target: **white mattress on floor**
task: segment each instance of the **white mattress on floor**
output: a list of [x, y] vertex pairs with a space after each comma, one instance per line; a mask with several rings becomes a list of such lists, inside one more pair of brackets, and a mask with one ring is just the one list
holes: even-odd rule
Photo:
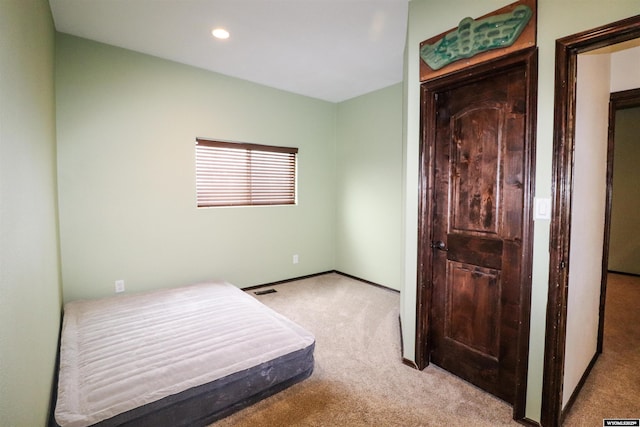
[[315, 342], [312, 334], [229, 283], [220, 282], [201, 284], [143, 294], [67, 303], [64, 308], [57, 403], [55, 415], [58, 424], [65, 427], [84, 427], [157, 400], [215, 380], [306, 347]]

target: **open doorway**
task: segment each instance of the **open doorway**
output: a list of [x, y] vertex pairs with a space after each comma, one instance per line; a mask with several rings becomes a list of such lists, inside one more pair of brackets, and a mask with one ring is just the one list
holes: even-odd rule
[[[640, 301], [640, 276], [635, 275], [640, 267], [633, 259], [639, 257], [640, 239], [637, 232], [639, 219], [636, 203], [640, 204], [639, 190], [640, 174], [637, 165], [640, 160], [640, 145], [637, 140], [640, 129], [640, 89], [612, 93], [610, 98], [607, 188], [607, 196], [605, 231], [609, 230], [609, 243], [604, 245], [603, 257], [603, 276], [596, 357], [585, 372], [571, 395], [571, 400], [564, 405], [563, 416], [565, 425], [590, 425], [602, 418], [614, 415], [618, 418], [635, 418], [640, 412], [640, 375], [637, 371], [640, 359], [637, 349], [640, 345], [640, 332], [636, 327], [640, 322], [640, 312], [630, 308], [629, 301]], [[566, 369], [565, 365], [565, 388], [566, 384]]]
[[[542, 420], [543, 426], [557, 426], [561, 424], [564, 410], [574, 397], [574, 391], [579, 388], [582, 379], [592, 366], [601, 348], [602, 339], [598, 313], [605, 307], [600, 300], [600, 284], [606, 289], [608, 242], [607, 233], [609, 222], [605, 220], [607, 203], [601, 190], [595, 195], [590, 185], [581, 185], [591, 179], [589, 161], [599, 170], [595, 173], [604, 176], [607, 168], [605, 143], [593, 145], [601, 154], [590, 152], [582, 145], [584, 135], [578, 136], [577, 109], [579, 93], [578, 71], [580, 54], [640, 37], [640, 15], [619, 22], [558, 40], [556, 54], [556, 105], [554, 151], [554, 203], [551, 230], [551, 243], [550, 282], [547, 313], [547, 331], [545, 351], [545, 372], [543, 384]], [[567, 309], [573, 307], [586, 314], [583, 318]], [[577, 327], [584, 326], [585, 318], [590, 327], [587, 333]], [[605, 138], [606, 142], [606, 116], [605, 112]]]
[[[575, 180], [572, 213], [572, 247], [570, 257], [562, 416], [572, 425], [586, 425], [607, 416], [635, 417], [640, 409], [636, 396], [629, 398], [639, 378], [636, 372], [637, 358], [631, 346], [638, 340], [638, 334], [626, 325], [636, 324], [640, 317], [635, 311], [626, 309], [629, 299], [635, 295], [640, 299], [640, 279], [608, 274], [608, 270], [633, 272], [637, 267], [632, 260], [635, 254], [640, 261], [640, 242], [637, 231], [639, 219], [634, 206], [639, 194], [640, 172], [637, 167], [640, 156], [640, 147], [636, 138], [640, 131], [640, 108], [632, 108], [640, 105], [640, 90], [627, 90], [608, 94], [609, 88], [601, 81], [611, 81], [610, 87], [615, 88], [613, 69], [632, 64], [636, 68], [640, 63], [640, 39], [632, 47], [620, 46], [615, 50], [599, 51], [578, 58], [578, 73], [576, 123], [576, 144], [574, 158]], [[584, 242], [584, 237], [594, 233], [600, 240], [586, 249], [582, 247], [575, 248], [574, 242]], [[581, 256], [585, 251], [592, 254], [591, 265], [585, 266]], [[607, 110], [594, 115], [584, 114], [597, 109], [598, 102]], [[602, 93], [598, 101], [598, 82], [594, 82], [590, 77], [599, 77]], [[590, 160], [583, 159], [585, 150], [592, 156]], [[626, 83], [640, 87], [640, 75], [638, 81]], [[607, 187], [597, 192], [597, 183]], [[583, 190], [588, 185], [587, 201]], [[586, 100], [590, 101], [588, 106], [580, 106]], [[599, 218], [594, 218], [593, 212], [600, 214]], [[593, 163], [600, 164], [601, 168], [593, 167]], [[592, 132], [588, 137], [584, 135], [585, 131]], [[606, 72], [593, 74], [600, 69]], [[586, 217], [586, 221], [575, 220]]]

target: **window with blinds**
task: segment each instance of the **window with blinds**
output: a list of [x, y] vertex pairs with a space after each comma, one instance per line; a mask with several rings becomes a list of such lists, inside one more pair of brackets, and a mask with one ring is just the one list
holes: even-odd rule
[[296, 176], [297, 148], [279, 147], [254, 144], [216, 141], [197, 138], [196, 143], [196, 187], [198, 207], [267, 205], [284, 205], [296, 203]]

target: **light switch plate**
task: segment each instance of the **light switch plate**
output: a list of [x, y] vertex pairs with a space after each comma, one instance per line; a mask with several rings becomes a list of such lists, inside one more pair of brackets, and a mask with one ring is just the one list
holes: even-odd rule
[[551, 198], [535, 198], [535, 205], [534, 220], [551, 220]]

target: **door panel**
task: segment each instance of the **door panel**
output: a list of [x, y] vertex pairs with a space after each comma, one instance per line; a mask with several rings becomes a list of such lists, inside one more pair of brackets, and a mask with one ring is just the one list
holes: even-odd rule
[[526, 99], [526, 75], [524, 66], [487, 76], [482, 79], [438, 92], [435, 107], [436, 115], [434, 158], [433, 215], [430, 233], [432, 240], [444, 243], [433, 246], [431, 305], [429, 328], [431, 361], [510, 403], [514, 403], [520, 308], [524, 194]]
[[493, 103], [480, 103], [464, 109], [449, 120], [453, 130], [453, 144], [451, 145], [452, 195], [454, 199], [451, 205], [451, 229], [458, 232], [473, 231], [488, 234], [498, 234], [498, 210], [500, 192], [499, 169], [502, 149], [499, 129], [503, 128], [504, 119], [500, 105]]
[[448, 270], [447, 298], [448, 302], [445, 324], [445, 339], [452, 340], [453, 344], [460, 344], [478, 352], [496, 358], [499, 354], [499, 346], [500, 306], [499, 302], [500, 292], [500, 271], [478, 267], [472, 268], [467, 264], [449, 261], [447, 266]]

